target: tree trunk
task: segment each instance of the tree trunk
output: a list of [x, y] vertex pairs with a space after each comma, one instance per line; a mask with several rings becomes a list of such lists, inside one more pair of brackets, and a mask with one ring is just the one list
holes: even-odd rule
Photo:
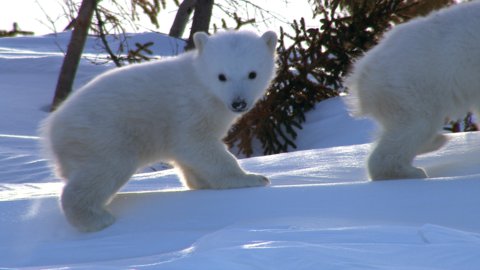
[[187, 50], [194, 48], [193, 39], [193, 34], [200, 31], [208, 32], [211, 17], [213, 8], [214, 0], [197, 0], [196, 2], [191, 31], [190, 30], [190, 35], [185, 48]]
[[53, 111], [66, 99], [71, 92], [75, 76], [87, 36], [94, 10], [97, 4], [98, 0], [83, 0], [80, 7], [78, 15], [75, 21], [75, 24], [67, 50], [60, 72], [51, 109]]
[[191, 14], [195, 8], [195, 6], [197, 2], [196, 0], [185, 0], [180, 4], [171, 28], [170, 29], [169, 35], [176, 38], [181, 38], [184, 32]]

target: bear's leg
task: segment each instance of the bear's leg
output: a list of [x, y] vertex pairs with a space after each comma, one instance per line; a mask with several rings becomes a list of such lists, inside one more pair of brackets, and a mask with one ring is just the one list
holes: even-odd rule
[[237, 160], [232, 154], [228, 152], [225, 146], [221, 143], [206, 142], [202, 144], [202, 151], [180, 151], [175, 160], [175, 166], [179, 169], [182, 179], [189, 188], [194, 189], [221, 189], [263, 186], [269, 184], [269, 180], [265, 177], [260, 175], [246, 173], [239, 165]]
[[448, 137], [442, 134], [438, 134], [431, 139], [431, 140], [421, 147], [418, 153], [416, 154], [424, 154], [429, 153], [435, 151], [439, 149], [443, 146], [448, 142]]
[[422, 151], [433, 150], [443, 145], [445, 138], [440, 135], [435, 136], [437, 131], [428, 119], [424, 121], [416, 119], [410, 121], [408, 126], [396, 125], [391, 125], [385, 128], [368, 159], [368, 168], [371, 180], [401, 179], [404, 178], [427, 178], [426, 174], [422, 169], [411, 166], [416, 155]]
[[126, 163], [122, 164], [116, 164], [119, 166], [110, 166], [104, 162], [100, 161], [92, 166], [81, 166], [74, 172], [70, 173], [63, 190], [61, 197], [61, 204], [63, 211], [69, 222], [81, 231], [88, 232], [99, 231], [113, 224], [115, 220], [114, 216], [105, 208], [113, 196], [129, 179], [136, 170], [130, 164]]

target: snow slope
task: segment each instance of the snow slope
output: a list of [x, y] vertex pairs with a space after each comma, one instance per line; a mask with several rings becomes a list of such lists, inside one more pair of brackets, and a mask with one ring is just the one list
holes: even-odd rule
[[[136, 174], [112, 203], [111, 208], [119, 220], [111, 227], [97, 233], [84, 234], [76, 231], [66, 223], [56, 200], [63, 184], [51, 176], [46, 161], [39, 155], [36, 133], [38, 122], [46, 116], [45, 108], [51, 99], [62, 57], [57, 45], [65, 46], [69, 34], [0, 40], [0, 269], [26, 268], [31, 269], [324, 269], [480, 269], [480, 218], [477, 211], [480, 200], [480, 170], [478, 163], [480, 156], [474, 145], [480, 145], [480, 133], [450, 135], [451, 141], [443, 150], [417, 158], [416, 163], [426, 169], [433, 178], [377, 182], [367, 181], [364, 163], [376, 125], [367, 120], [356, 120], [349, 117], [339, 97], [321, 103], [307, 117], [307, 122], [298, 139], [299, 150], [291, 153], [245, 159], [240, 162], [248, 170], [266, 175], [273, 181], [270, 187], [217, 191], [211, 190], [189, 191], [182, 187], [172, 170]], [[77, 86], [112, 66], [97, 66], [85, 60], [81, 63]], [[155, 53], [166, 55], [175, 53], [179, 46], [168, 40]], [[93, 55], [96, 51], [94, 42], [90, 40], [86, 52]], [[145, 39], [159, 37], [144, 35]]]

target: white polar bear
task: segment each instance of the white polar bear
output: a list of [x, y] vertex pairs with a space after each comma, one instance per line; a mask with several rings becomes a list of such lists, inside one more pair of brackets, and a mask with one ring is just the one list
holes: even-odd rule
[[116, 220], [105, 207], [115, 194], [139, 168], [160, 160], [170, 162], [178, 169], [183, 183], [191, 189], [218, 189], [263, 186], [268, 184], [268, 179], [262, 175], [249, 174], [242, 170], [234, 156], [228, 152], [221, 140], [233, 122], [243, 113], [250, 109], [264, 93], [275, 73], [275, 49], [278, 36], [273, 32], [266, 32], [261, 37], [249, 31], [227, 31], [210, 37], [203, 33], [194, 34], [194, 43], [197, 49], [172, 58], [115, 69], [102, 74], [77, 91], [43, 122], [41, 132], [45, 149], [52, 160], [58, 176], [66, 180], [61, 197], [61, 205], [69, 222], [82, 231], [98, 231], [110, 225]]
[[471, 2], [453, 6], [433, 13], [423, 18], [418, 18], [397, 26], [387, 33], [381, 42], [354, 64], [352, 73], [346, 78], [346, 85], [352, 96], [350, 100], [352, 109], [357, 116], [371, 116], [379, 123], [382, 131], [368, 160], [368, 169], [371, 179], [421, 178], [428, 177], [423, 169], [411, 166], [416, 155], [436, 150], [446, 144], [447, 138], [439, 132], [447, 116], [456, 119], [466, 115], [467, 111], [472, 110], [478, 112], [480, 108], [480, 2]]

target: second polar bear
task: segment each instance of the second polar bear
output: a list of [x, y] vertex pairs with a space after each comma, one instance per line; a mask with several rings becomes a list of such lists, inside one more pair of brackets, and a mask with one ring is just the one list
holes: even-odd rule
[[195, 50], [172, 58], [115, 69], [99, 76], [73, 94], [52, 114], [45, 120], [41, 129], [44, 145], [59, 176], [66, 181], [61, 197], [61, 206], [69, 222], [82, 231], [97, 231], [111, 225], [116, 218], [105, 208], [115, 194], [139, 168], [160, 160], [172, 163], [178, 170], [184, 184], [192, 189], [218, 189], [263, 186], [268, 184], [267, 177], [246, 173], [239, 165], [235, 157], [229, 153], [221, 140], [233, 122], [243, 113], [249, 110], [264, 93], [275, 73], [275, 51], [277, 35], [269, 31], [260, 36], [248, 31], [226, 31], [210, 37], [204, 33], [195, 33], [194, 38]]
[[448, 140], [439, 131], [447, 117], [457, 119], [464, 116], [470, 110], [478, 112], [480, 108], [480, 1], [453, 6], [433, 13], [426, 17], [414, 19], [398, 26], [388, 32], [380, 43], [354, 64], [352, 72], [346, 80], [346, 85], [353, 96], [350, 101], [356, 114], [362, 116], [370, 116], [377, 120], [382, 130], [374, 148], [368, 159], [368, 171], [372, 179], [419, 178], [428, 177], [423, 169], [412, 166], [412, 162], [417, 155], [439, 149]]

